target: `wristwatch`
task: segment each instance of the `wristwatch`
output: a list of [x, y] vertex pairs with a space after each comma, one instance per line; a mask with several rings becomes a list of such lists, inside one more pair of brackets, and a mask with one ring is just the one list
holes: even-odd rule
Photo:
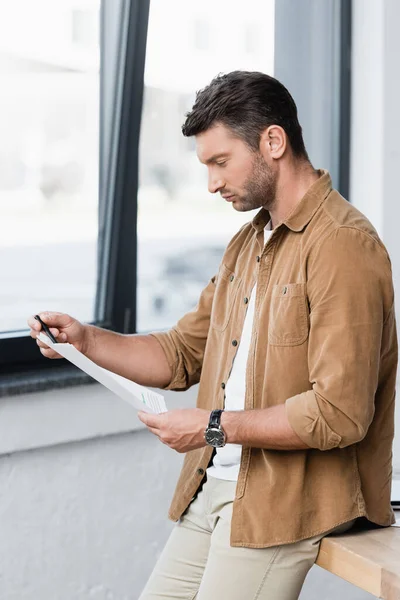
[[215, 448], [220, 448], [226, 445], [226, 436], [224, 431], [222, 428], [220, 423], [223, 410], [213, 410], [210, 416], [209, 423], [204, 433], [205, 440], [207, 444]]

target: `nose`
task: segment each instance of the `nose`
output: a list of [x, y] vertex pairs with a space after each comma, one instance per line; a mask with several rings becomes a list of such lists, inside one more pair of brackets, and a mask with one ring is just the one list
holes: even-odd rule
[[224, 188], [225, 184], [224, 180], [222, 179], [220, 175], [216, 174], [211, 170], [210, 169], [208, 176], [208, 189], [210, 193], [215, 193], [220, 190]]

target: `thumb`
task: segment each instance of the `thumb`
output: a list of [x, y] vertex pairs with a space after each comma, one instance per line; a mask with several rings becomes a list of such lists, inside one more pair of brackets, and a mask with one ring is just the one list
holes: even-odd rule
[[146, 423], [146, 413], [143, 411], [138, 411], [137, 415], [140, 421], [142, 421], [145, 425]]
[[43, 322], [50, 326], [59, 328], [62, 327], [66, 327], [71, 324], [73, 320], [70, 316], [64, 313], [54, 312], [43, 312], [39, 314], [39, 315]]

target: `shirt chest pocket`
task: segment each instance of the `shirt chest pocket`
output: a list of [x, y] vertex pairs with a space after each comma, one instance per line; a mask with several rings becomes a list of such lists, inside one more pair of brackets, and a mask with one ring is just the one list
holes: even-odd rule
[[223, 264], [222, 264], [219, 270], [211, 314], [211, 326], [216, 330], [221, 331], [225, 330], [229, 322], [234, 304], [241, 282], [241, 278], [237, 277], [234, 271], [231, 270]]
[[309, 331], [309, 313], [308, 309], [305, 283], [289, 283], [276, 285], [273, 288], [270, 307], [269, 322], [268, 341], [270, 345], [279, 346], [293, 346], [302, 344], [307, 339]]

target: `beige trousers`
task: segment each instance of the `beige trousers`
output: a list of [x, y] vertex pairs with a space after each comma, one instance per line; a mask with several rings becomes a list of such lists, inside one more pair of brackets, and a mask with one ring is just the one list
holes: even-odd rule
[[[211, 600], [215, 598], [220, 600], [294, 600], [298, 598], [307, 573], [316, 560], [320, 542], [326, 533], [296, 543], [260, 549], [230, 547], [230, 529], [233, 501], [237, 482], [208, 478], [202, 489], [174, 529], [139, 600]], [[340, 533], [350, 528], [355, 521], [352, 521], [333, 530]]]

